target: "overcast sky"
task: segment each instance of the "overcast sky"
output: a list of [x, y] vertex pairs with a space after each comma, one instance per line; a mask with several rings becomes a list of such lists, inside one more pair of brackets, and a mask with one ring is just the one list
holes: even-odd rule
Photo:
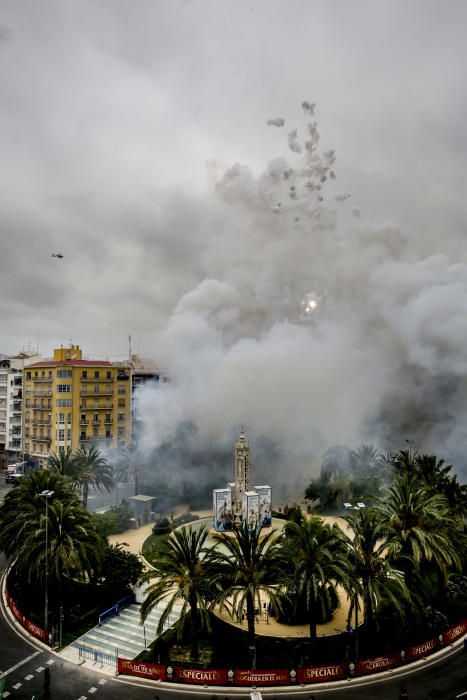
[[[57, 343], [79, 342], [87, 355], [125, 355], [131, 331], [135, 350], [157, 356], [156, 338], [182, 294], [194, 287], [205, 276], [189, 243], [189, 229], [201, 237], [205, 212], [203, 197], [213, 188], [206, 163], [245, 163], [258, 173], [272, 157], [287, 155], [287, 145], [278, 130], [265, 126], [268, 118], [280, 116], [293, 126], [305, 98], [316, 102], [322, 142], [336, 149], [339, 183], [370, 221], [395, 223], [405, 229], [423, 255], [437, 249], [459, 259], [464, 247], [455, 248], [460, 237], [464, 241], [467, 199], [465, 195], [467, 52], [465, 38], [467, 8], [464, 2], [395, 1], [266, 1], [91, 0], [3, 0], [0, 6], [0, 108], [2, 273], [0, 279], [1, 352], [15, 352], [30, 342], [47, 355]], [[63, 252], [63, 261], [51, 257], [51, 252]]]
[[[148, 450], [172, 436], [181, 422], [195, 424], [201, 451], [218, 441], [227, 446], [243, 422], [251, 436], [288, 450], [305, 469], [330, 445], [372, 442], [385, 449], [405, 446], [404, 439], [415, 439], [420, 449], [435, 449], [465, 465], [467, 344], [466, 183], [467, 136], [467, 81], [466, 2], [418, 0], [248, 0], [4, 0], [0, 5], [0, 221], [1, 229], [0, 352], [11, 353], [35, 344], [46, 357], [60, 343], [80, 343], [87, 357], [127, 357], [130, 332], [134, 351], [157, 360], [175, 381], [166, 391], [142, 397]], [[311, 300], [318, 306], [308, 316], [304, 305]], [[317, 106], [302, 110], [303, 100]]]

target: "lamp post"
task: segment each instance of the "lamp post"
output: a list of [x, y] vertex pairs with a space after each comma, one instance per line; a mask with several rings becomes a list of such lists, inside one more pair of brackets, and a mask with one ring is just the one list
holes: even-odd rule
[[45, 556], [46, 554], [45, 563], [45, 599], [44, 612], [45, 630], [48, 631], [48, 502], [49, 498], [54, 495], [54, 491], [49, 490], [45, 490], [39, 494], [45, 498], [45, 515], [46, 519], [45, 524]]

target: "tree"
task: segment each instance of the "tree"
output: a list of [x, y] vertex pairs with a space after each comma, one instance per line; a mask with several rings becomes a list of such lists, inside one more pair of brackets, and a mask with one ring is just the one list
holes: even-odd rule
[[[9, 558], [16, 559], [16, 567], [24, 573], [29, 581], [45, 582], [46, 561], [50, 581], [59, 589], [65, 584], [67, 579], [76, 579], [85, 580], [96, 573], [101, 565], [106, 541], [97, 533], [90, 515], [83, 508], [78, 497], [72, 492], [70, 482], [55, 470], [35, 470], [26, 475], [17, 487], [8, 493], [0, 509], [0, 547]], [[52, 491], [46, 506], [45, 497], [41, 495], [45, 491]], [[46, 551], [45, 545], [46, 522], [48, 547]]]
[[215, 566], [222, 589], [217, 596], [217, 603], [228, 610], [239, 619], [242, 619], [242, 612], [246, 609], [249, 646], [256, 650], [255, 633], [255, 608], [261, 608], [261, 594], [265, 594], [274, 610], [280, 610], [281, 581], [283, 580], [283, 571], [277, 558], [277, 535], [275, 529], [265, 534], [260, 531], [250, 532], [247, 526], [234, 527], [233, 534], [219, 533], [214, 536], [218, 546], [207, 554]]
[[410, 591], [414, 593], [414, 579], [424, 563], [433, 563], [441, 575], [445, 578], [450, 568], [460, 571], [462, 567], [463, 532], [456, 528], [457, 521], [450, 517], [447, 499], [443, 495], [435, 494], [419, 483], [415, 474], [404, 474], [396, 479], [394, 483], [379, 501], [376, 509], [381, 519], [387, 543], [387, 550], [391, 561], [396, 563], [403, 571], [406, 584]]
[[110, 591], [114, 597], [119, 597], [127, 593], [132, 586], [134, 586], [141, 577], [144, 567], [138, 556], [125, 550], [125, 543], [119, 543], [115, 545], [109, 545], [106, 550], [101, 570], [100, 570], [98, 582]]
[[81, 469], [77, 462], [76, 457], [72, 452], [70, 447], [65, 450], [58, 453], [54, 453], [49, 457], [48, 466], [49, 470], [56, 470], [63, 476], [67, 478], [71, 481], [73, 488], [80, 488]]
[[291, 577], [297, 600], [304, 599], [308, 616], [310, 640], [312, 647], [315, 646], [317, 634], [316, 630], [318, 613], [330, 600], [332, 586], [340, 584], [349, 591], [351, 585], [351, 571], [347, 554], [345, 538], [341, 529], [336, 525], [329, 526], [321, 518], [312, 517], [299, 523], [288, 522], [284, 529], [284, 533], [280, 545], [283, 559], [291, 568]]
[[94, 446], [89, 448], [80, 448], [75, 454], [76, 468], [78, 471], [77, 480], [81, 487], [84, 507], [87, 507], [89, 488], [90, 485], [100, 490], [104, 489], [108, 491], [112, 490], [114, 486], [114, 482], [112, 474], [112, 468], [107, 461]]
[[385, 531], [377, 512], [371, 508], [364, 508], [353, 513], [346, 519], [353, 532], [353, 538], [348, 540], [350, 562], [354, 561], [355, 591], [357, 595], [361, 593], [363, 599], [365, 624], [371, 633], [374, 629], [374, 616], [381, 603], [389, 602], [402, 619], [405, 614], [405, 607], [404, 602], [408, 599], [409, 593], [404, 581], [403, 573], [393, 568], [386, 556], [386, 546]]
[[215, 568], [209, 559], [204, 558], [204, 545], [209, 532], [206, 527], [196, 530], [191, 527], [176, 529], [162, 545], [153, 571], [148, 572], [143, 578], [147, 581], [156, 580], [148, 587], [141, 611], [141, 619], [143, 623], [155, 606], [164, 601], [166, 605], [158, 623], [158, 634], [163, 631], [171, 613], [176, 605], [181, 603], [181, 615], [177, 625], [177, 633], [181, 636], [188, 621], [191, 641], [191, 659], [197, 661], [199, 653], [199, 632], [204, 627], [209, 628], [208, 609], [213, 600], [213, 589], [216, 578]]
[[138, 447], [135, 443], [131, 443], [123, 449], [123, 455], [125, 462], [122, 471], [126, 476], [126, 478], [133, 479], [134, 481], [134, 495], [138, 495], [140, 492], [140, 481], [144, 474], [143, 459]]

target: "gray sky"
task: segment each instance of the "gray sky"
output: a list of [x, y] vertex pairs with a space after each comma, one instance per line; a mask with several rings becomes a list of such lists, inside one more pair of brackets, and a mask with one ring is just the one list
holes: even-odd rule
[[[72, 337], [89, 357], [124, 356], [132, 333], [134, 349], [159, 360], [182, 384], [185, 397], [171, 395], [162, 408], [169, 433], [177, 419], [192, 419], [206, 438], [242, 421], [246, 389], [251, 394], [249, 424], [264, 436], [271, 420], [276, 439], [282, 439], [281, 427], [293, 413], [297, 454], [307, 454], [310, 439], [321, 448], [332, 442], [372, 438], [370, 427], [385, 440], [392, 430], [414, 433], [410, 420], [428, 425], [422, 440], [442, 418], [420, 414], [421, 407], [466, 377], [466, 341], [466, 105], [466, 2], [324, 0], [320, 1], [118, 0], [4, 0], [0, 6], [0, 106], [2, 271], [0, 300], [1, 352], [15, 352], [39, 339], [42, 354]], [[309, 199], [288, 200], [284, 160], [304, 169], [287, 145], [287, 134], [295, 127], [304, 151], [309, 119], [318, 121], [320, 154], [336, 149], [336, 177]], [[301, 299], [311, 291], [323, 300], [315, 321], [307, 326], [300, 317]], [[310, 394], [320, 399], [320, 415], [301, 421]], [[313, 357], [312, 372], [294, 377], [287, 369], [306, 366]], [[315, 116], [302, 114], [302, 100], [316, 102]], [[277, 396], [270, 392], [275, 377], [287, 377]], [[285, 118], [285, 127], [267, 126], [268, 118]], [[236, 379], [240, 370], [249, 378], [240, 392]], [[283, 407], [265, 421], [263, 407]], [[447, 429], [431, 441], [452, 439]], [[339, 192], [352, 195], [338, 203]], [[210, 410], [222, 404], [228, 413]], [[50, 257], [60, 250], [63, 261]]]

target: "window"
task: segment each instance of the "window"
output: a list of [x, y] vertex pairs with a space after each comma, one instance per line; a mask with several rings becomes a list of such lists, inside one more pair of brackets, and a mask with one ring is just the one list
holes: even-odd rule
[[34, 373], [34, 377], [37, 378], [38, 376], [38, 371], [35, 371]]
[[57, 377], [60, 378], [65, 378], [72, 377], [72, 370], [70, 369], [65, 369], [61, 370], [57, 370]]
[[118, 431], [118, 437], [119, 439], [123, 439], [125, 436], [125, 429], [123, 428], [119, 428]]
[[25, 416], [25, 421], [28, 422], [30, 421], [30, 411], [26, 411]]
[[31, 380], [31, 373], [30, 371], [26, 373], [26, 378], [27, 380]]
[[59, 446], [59, 452], [60, 454], [64, 454], [65, 450], [65, 447], [63, 446]]
[[81, 375], [82, 379], [87, 379], [87, 371], [85, 370], [83, 370]]
[[58, 434], [58, 439], [59, 441], [63, 441], [65, 438], [65, 430], [63, 429], [59, 429]]
[[82, 440], [86, 440], [86, 431], [81, 431], [80, 435], [80, 439]]
[[93, 417], [93, 421], [98, 423], [99, 421], [99, 415], [98, 413], [94, 413]]
[[111, 379], [112, 378], [112, 374], [111, 371], [107, 371], [106, 373], [106, 377], [107, 379]]
[[118, 399], [118, 407], [120, 408], [124, 408], [125, 406], [125, 400], [123, 399]]
[[124, 422], [126, 417], [125, 414], [126, 413], [118, 413], [118, 421], [120, 422]]
[[67, 422], [70, 424], [71, 423], [72, 415], [70, 412], [68, 412], [67, 417]]
[[71, 430], [69, 427], [67, 430], [67, 439], [70, 440], [71, 438]]
[[126, 391], [125, 386], [118, 386], [118, 394], [121, 395], [125, 395]]
[[106, 434], [105, 432], [106, 438], [111, 438], [111, 434], [110, 430], [106, 430]]
[[95, 379], [99, 379], [99, 371], [97, 370], [95, 371], [94, 372], [94, 377]]
[[110, 423], [111, 421], [111, 414], [107, 413], [106, 415], [105, 413], [105, 421], [106, 423]]
[[94, 385], [94, 393], [99, 393], [99, 385], [95, 384], [97, 385]]
[[57, 399], [56, 402], [56, 407], [59, 408], [68, 408], [72, 406], [72, 400], [70, 399]]
[[71, 392], [71, 385], [69, 384], [59, 384], [58, 383], [57, 388], [58, 393], [67, 393]]
[[30, 407], [31, 405], [31, 401], [30, 399], [26, 399], [26, 407]]
[[25, 450], [28, 451], [29, 451], [30, 447], [30, 443], [25, 443]]
[[65, 421], [65, 414], [63, 413], [59, 413], [59, 423], [64, 423]]
[[99, 433], [99, 429], [96, 427], [94, 428], [93, 429], [93, 435], [94, 437], [98, 437]]

